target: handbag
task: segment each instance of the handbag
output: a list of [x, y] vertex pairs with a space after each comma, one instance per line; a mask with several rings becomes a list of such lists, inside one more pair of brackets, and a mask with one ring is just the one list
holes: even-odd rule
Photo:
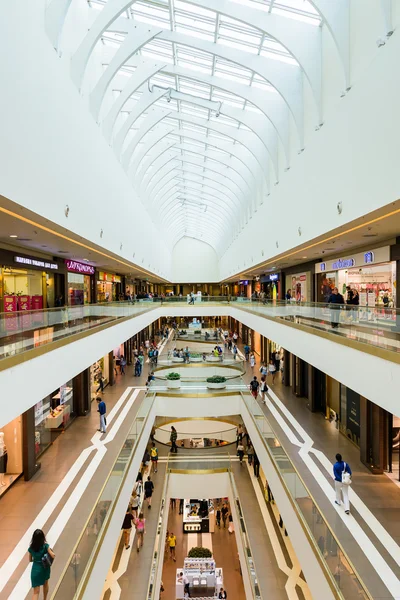
[[41, 559], [42, 565], [44, 568], [48, 568], [52, 566], [54, 560], [48, 552], [46, 552]]
[[344, 463], [344, 468], [342, 474], [342, 484], [347, 486], [351, 485], [352, 482], [350, 472], [349, 474], [346, 470], [346, 463]]

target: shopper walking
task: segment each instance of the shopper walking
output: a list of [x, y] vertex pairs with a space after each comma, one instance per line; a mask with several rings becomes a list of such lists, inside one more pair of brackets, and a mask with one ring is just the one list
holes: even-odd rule
[[226, 600], [228, 598], [227, 593], [224, 589], [224, 588], [221, 587], [220, 590], [218, 597], [218, 599]]
[[259, 385], [260, 385], [256, 376], [254, 376], [252, 381], [250, 383], [249, 388], [254, 398], [257, 398], [259, 389]]
[[141, 512], [138, 517], [135, 521], [136, 532], [137, 538], [137, 551], [139, 554], [140, 548], [141, 547], [143, 547], [144, 537], [145, 532], [146, 534], [145, 528], [146, 518], [145, 520], [143, 512]]
[[250, 347], [246, 344], [244, 347], [245, 360], [247, 361], [249, 360], [250, 352]]
[[51, 564], [55, 558], [55, 554], [46, 541], [45, 535], [42, 530], [36, 529], [33, 534], [28, 550], [29, 560], [32, 564], [31, 575], [31, 583], [33, 590], [33, 600], [39, 600], [40, 588], [43, 585], [43, 594], [44, 600], [47, 599], [49, 588], [48, 581], [51, 574]]
[[184, 504], [184, 499], [180, 499], [179, 506], [179, 515], [183, 514]]
[[107, 426], [106, 417], [106, 405], [104, 401], [99, 397], [97, 397], [96, 399], [98, 406], [98, 408], [97, 412], [99, 413], [100, 419], [100, 428], [97, 430], [102, 433], [106, 433], [106, 424]]
[[221, 511], [219, 507], [218, 506], [216, 513], [216, 523], [218, 527], [219, 529], [221, 525]]
[[276, 368], [274, 360], [271, 357], [268, 367], [268, 371], [272, 378], [272, 383], [276, 382], [275, 381], [276, 372]]
[[121, 529], [123, 530], [125, 550], [126, 548], [126, 550], [130, 548], [130, 537], [132, 529], [132, 523], [134, 520], [130, 507], [128, 506], [122, 525]]
[[265, 396], [268, 391], [268, 386], [266, 381], [266, 377], [264, 375], [261, 377], [260, 390], [262, 401], [262, 402], [266, 403], [266, 396]]
[[352, 472], [350, 467], [347, 463], [343, 461], [340, 452], [336, 456], [336, 462], [333, 466], [333, 472], [335, 484], [335, 488], [336, 496], [335, 503], [340, 506], [342, 500], [341, 496], [343, 496], [343, 501], [345, 512], [346, 514], [350, 514], [349, 491], [349, 488], [351, 484], [351, 478]]
[[239, 457], [240, 465], [242, 465], [244, 454], [244, 447], [242, 442], [240, 442], [237, 447], [237, 454]]
[[126, 364], [127, 364], [124, 356], [121, 356], [120, 359], [120, 373], [125, 375], [125, 368]]
[[250, 358], [250, 366], [252, 370], [254, 369], [256, 362], [255, 356], [253, 351], [252, 353], [251, 351]]
[[224, 528], [226, 528], [226, 524], [227, 518], [229, 511], [227, 506], [225, 505], [227, 504], [223, 504], [221, 511], [222, 520]]
[[148, 476], [147, 480], [144, 485], [145, 499], [147, 499], [147, 504], [149, 509], [151, 509], [151, 503], [154, 486], [153, 482], [151, 480], [150, 476]]
[[168, 538], [168, 544], [170, 552], [170, 555], [173, 559], [175, 563], [176, 561], [176, 537], [172, 531], [171, 531]]
[[103, 395], [104, 393], [104, 381], [102, 372], [100, 371], [98, 375], [98, 387], [95, 393], [99, 393], [100, 390]]
[[232, 350], [232, 352], [234, 356], [234, 360], [238, 359], [237, 358], [238, 353], [238, 349], [236, 344], [234, 344]]
[[171, 426], [171, 432], [170, 436], [171, 446], [171, 453], [177, 453], [177, 447], [176, 443], [177, 439], [177, 432], [174, 426]]
[[251, 466], [253, 461], [254, 452], [254, 448], [251, 442], [249, 442], [247, 449], [248, 462], [249, 466]]
[[154, 473], [157, 473], [158, 459], [158, 450], [154, 442], [153, 441], [150, 451], [150, 455], [153, 467]]

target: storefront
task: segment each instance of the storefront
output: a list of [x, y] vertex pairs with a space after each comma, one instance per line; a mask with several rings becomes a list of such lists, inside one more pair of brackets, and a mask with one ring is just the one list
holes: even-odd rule
[[22, 416], [19, 416], [3, 427], [0, 431], [0, 496], [20, 477], [23, 472], [22, 431], [23, 433], [22, 420]]
[[87, 304], [92, 302], [94, 283], [95, 268], [91, 265], [77, 262], [73, 260], [66, 260], [68, 291], [68, 305], [71, 306]]
[[100, 271], [97, 274], [97, 302], [114, 302], [120, 299], [121, 292], [121, 276]]
[[1, 250], [0, 254], [3, 265], [0, 269], [0, 291], [1, 305], [0, 309], [4, 312], [24, 311], [51, 308], [57, 305], [56, 298], [64, 293], [64, 284], [65, 278], [64, 273], [59, 273], [61, 267], [57, 262], [45, 259], [18, 255]]
[[[347, 286], [359, 293], [359, 306], [378, 307], [385, 309], [396, 307], [396, 262], [390, 260], [390, 247], [388, 246], [349, 256], [315, 264], [317, 296], [317, 302], [327, 302], [333, 288], [337, 287], [339, 291], [347, 301]], [[392, 314], [382, 314], [390, 319]]]
[[282, 297], [281, 290], [281, 273], [271, 273], [267, 275], [261, 276], [260, 281], [260, 287], [261, 291], [265, 293], [265, 299], [271, 301], [279, 299]]
[[285, 293], [290, 290], [292, 299], [297, 302], [309, 302], [311, 297], [311, 290], [312, 280], [311, 273], [303, 272], [290, 275], [286, 275], [286, 289]]
[[215, 514], [213, 501], [205, 499], [184, 499], [183, 516], [183, 533], [214, 533], [215, 527]]
[[348, 438], [359, 447], [360, 445], [361, 398], [359, 394], [342, 384], [340, 384], [340, 403], [339, 426], [340, 431]]
[[109, 354], [101, 358], [93, 364], [90, 368], [90, 393], [91, 401], [95, 400], [101, 390], [100, 386], [100, 382], [102, 379], [103, 387], [105, 387], [110, 383], [109, 362]]

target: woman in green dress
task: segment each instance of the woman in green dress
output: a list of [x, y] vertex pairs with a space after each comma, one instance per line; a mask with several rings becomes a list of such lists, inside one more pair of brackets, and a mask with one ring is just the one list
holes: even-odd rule
[[33, 591], [33, 600], [38, 600], [40, 592], [40, 586], [43, 586], [44, 600], [48, 599], [47, 598], [49, 588], [48, 583], [50, 576], [50, 566], [44, 566], [42, 562], [43, 557], [47, 552], [53, 560], [55, 556], [46, 541], [45, 535], [42, 530], [38, 529], [34, 531], [28, 551], [30, 563], [32, 561], [31, 580]]

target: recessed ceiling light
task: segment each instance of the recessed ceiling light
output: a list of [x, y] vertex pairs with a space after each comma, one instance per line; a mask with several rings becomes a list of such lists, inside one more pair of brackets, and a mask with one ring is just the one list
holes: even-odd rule
[[307, 259], [307, 256], [303, 256], [302, 259]]
[[8, 237], [12, 238], [16, 238], [19, 236], [17, 235], [13, 234]]
[[274, 266], [270, 268], [274, 269], [273, 270], [277, 268]]
[[89, 259], [85, 258], [83, 260], [87, 262], [89, 262]]

